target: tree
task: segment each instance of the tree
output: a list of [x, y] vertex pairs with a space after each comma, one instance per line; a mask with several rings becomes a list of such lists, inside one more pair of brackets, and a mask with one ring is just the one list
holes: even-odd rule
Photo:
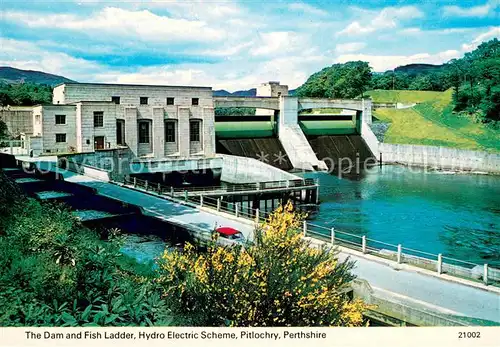
[[6, 84], [0, 85], [0, 104], [6, 106], [6, 105], [17, 106], [30, 106], [38, 104], [50, 104], [52, 99], [52, 88], [47, 85], [40, 85], [32, 83], [21, 83], [19, 84], [14, 84], [10, 85]]
[[371, 70], [367, 62], [357, 61], [354, 61], [343, 64], [335, 64], [316, 73], [310, 76], [308, 80], [302, 86], [297, 89], [297, 95], [304, 97], [342, 98], [355, 98], [363, 95], [364, 91], [369, 87], [372, 75]]
[[334, 254], [325, 248], [312, 248], [310, 242], [303, 239], [299, 231], [303, 216], [294, 213], [292, 206], [289, 202], [286, 206], [279, 207], [257, 231], [254, 243], [244, 246], [218, 246], [213, 243], [205, 254], [196, 252], [193, 246], [186, 246], [183, 252], [165, 252], [159, 263], [160, 275], [159, 282], [163, 288], [164, 294], [172, 304], [173, 312], [191, 318], [190, 325], [202, 326], [359, 326], [363, 324], [363, 310], [367, 307], [359, 300], [351, 301], [343, 292], [354, 278], [350, 271], [354, 264], [350, 261], [340, 262]]

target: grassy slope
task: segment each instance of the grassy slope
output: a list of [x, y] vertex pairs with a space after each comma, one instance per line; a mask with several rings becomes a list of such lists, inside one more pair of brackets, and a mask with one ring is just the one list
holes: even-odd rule
[[427, 91], [396, 90], [395, 90], [371, 90], [364, 94], [372, 97], [373, 102], [382, 103], [419, 103], [433, 100], [439, 97], [443, 93], [439, 92]]
[[390, 143], [431, 145], [452, 147], [466, 149], [493, 151], [500, 151], [500, 131], [489, 128], [482, 124], [476, 122], [469, 116], [452, 112], [451, 97], [453, 92], [449, 91], [443, 92], [395, 91], [375, 91], [376, 101], [382, 100], [387, 101], [399, 98], [398, 102], [422, 102], [412, 109], [380, 109], [375, 112], [375, 117], [383, 121], [392, 122], [385, 136], [384, 141]]

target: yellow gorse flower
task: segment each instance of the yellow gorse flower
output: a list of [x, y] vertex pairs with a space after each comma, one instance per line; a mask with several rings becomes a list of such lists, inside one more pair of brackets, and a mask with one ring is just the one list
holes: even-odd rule
[[277, 208], [258, 229], [255, 243], [244, 248], [217, 246], [214, 242], [205, 253], [198, 253], [193, 245], [187, 243], [183, 252], [173, 251], [166, 251], [159, 260], [160, 277], [158, 282], [163, 286], [164, 293], [169, 299], [177, 302], [177, 307], [188, 315], [193, 311], [206, 319], [200, 325], [261, 326], [331, 325], [350, 326], [360, 326], [364, 322], [362, 313], [367, 307], [362, 301], [351, 301], [346, 297], [338, 294], [341, 286], [345, 285], [346, 278], [337, 276], [339, 262], [334, 255], [326, 250], [313, 248], [303, 239], [300, 230], [305, 215], [296, 213], [291, 202]]

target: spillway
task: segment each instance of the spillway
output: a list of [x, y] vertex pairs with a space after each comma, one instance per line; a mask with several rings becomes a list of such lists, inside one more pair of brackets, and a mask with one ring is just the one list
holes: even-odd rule
[[[363, 169], [363, 163], [371, 161], [373, 164], [375, 158], [366, 144], [360, 135], [325, 135], [321, 136], [308, 136], [309, 142], [319, 160], [324, 160], [331, 172], [337, 172], [341, 164], [342, 169], [347, 169], [351, 162], [354, 166], [358, 161]], [[350, 173], [354, 173], [352, 169]]]
[[278, 139], [273, 137], [267, 138], [254, 138], [232, 139], [218, 139], [216, 146], [217, 153], [254, 158], [260, 160], [265, 157], [265, 163], [286, 171], [294, 169], [286, 155], [286, 153]]

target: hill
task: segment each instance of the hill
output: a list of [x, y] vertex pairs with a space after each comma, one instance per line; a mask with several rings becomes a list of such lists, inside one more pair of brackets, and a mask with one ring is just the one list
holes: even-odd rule
[[442, 92], [430, 91], [403, 90], [402, 90], [372, 90], [365, 92], [365, 95], [371, 97], [374, 103], [418, 103], [435, 100], [437, 98], [442, 95]]
[[253, 89], [246, 90], [242, 90], [233, 92], [229, 92], [225, 90], [214, 90], [213, 92], [213, 96], [233, 96], [248, 97], [252, 97], [256, 96], [256, 88], [251, 88]]
[[[231, 92], [224, 90], [214, 90], [213, 92], [213, 96], [230, 96], [251, 97], [255, 97], [256, 95], [256, 88], [254, 88], [247, 90], [243, 90], [232, 92]], [[289, 90], [289, 95], [291, 96], [295, 95], [295, 90]]]
[[389, 123], [389, 127], [384, 136], [384, 143], [442, 146], [466, 149], [492, 151], [500, 151], [500, 131], [476, 121], [470, 114], [453, 112], [452, 89], [444, 92], [400, 91], [382, 91], [386, 94], [375, 93], [376, 97], [382, 97], [386, 100], [397, 100], [401, 102], [414, 102], [419, 104], [413, 108], [405, 109], [379, 109], [374, 112], [375, 119], [374, 127], [377, 127], [377, 123]]
[[421, 74], [427, 74], [432, 73], [439, 72], [445, 69], [445, 65], [422, 64], [407, 64], [409, 65], [405, 65], [397, 67], [394, 71], [397, 73], [404, 73], [409, 75], [410, 76], [415, 76]]
[[5, 66], [0, 68], [0, 83], [9, 84], [30, 83], [39, 84], [43, 84], [53, 86], [65, 82], [76, 82], [64, 77], [39, 71], [29, 70], [23, 70]]

